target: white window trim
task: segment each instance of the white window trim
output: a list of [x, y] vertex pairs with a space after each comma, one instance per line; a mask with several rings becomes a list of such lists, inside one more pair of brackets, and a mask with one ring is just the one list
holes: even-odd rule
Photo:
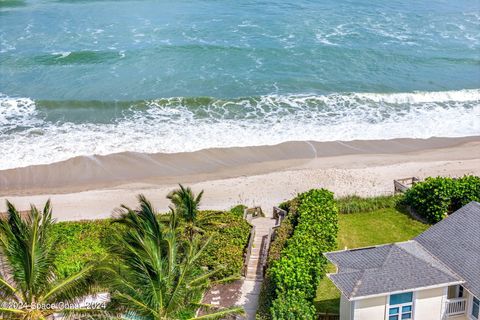
[[474, 297], [480, 300], [480, 298], [478, 298], [470, 294], [470, 298], [468, 302], [469, 302], [468, 311], [468, 318], [471, 320], [480, 320], [480, 316], [478, 319], [474, 318], [472, 314], [473, 306], [473, 299]]
[[[415, 313], [416, 295], [416, 291], [411, 291], [412, 293], [412, 303], [411, 301], [412, 309], [412, 318], [408, 320], [414, 320], [415, 318]], [[390, 300], [390, 296], [395, 294], [390, 294], [386, 296], [386, 306], [385, 315], [387, 320], [389, 319]], [[400, 304], [392, 305], [392, 307], [403, 306], [410, 305], [410, 303], [403, 303], [405, 304]], [[475, 320], [477, 319], [473, 319], [471, 320]], [[406, 293], [408, 292], [403, 292]]]

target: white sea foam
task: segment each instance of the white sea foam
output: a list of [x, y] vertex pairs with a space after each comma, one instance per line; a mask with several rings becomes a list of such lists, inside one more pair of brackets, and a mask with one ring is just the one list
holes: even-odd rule
[[320, 95], [271, 95], [254, 98], [229, 100], [213, 100], [205, 106], [189, 106], [185, 98], [160, 99], [147, 102], [143, 108], [133, 107], [110, 124], [58, 122], [47, 121], [43, 115], [49, 111], [36, 107], [35, 102], [27, 98], [11, 98], [0, 95], [0, 148], [4, 156], [0, 158], [0, 169], [58, 161], [80, 155], [106, 154], [124, 151], [151, 152], [169, 152], [192, 151], [207, 148], [274, 144], [294, 140], [306, 140], [329, 141], [335, 140], [408, 138], [427, 138], [433, 136], [447, 136], [452, 137], [474, 135], [480, 135], [480, 89], [470, 90], [384, 94], [364, 93]]
[[60, 59], [68, 57], [71, 53], [70, 51], [65, 51], [61, 52], [53, 52], [52, 55], [54, 55], [58, 56], [58, 59]]
[[28, 98], [20, 98], [12, 99], [7, 96], [0, 93], [0, 135], [8, 130], [12, 129], [16, 127], [35, 125], [39, 125], [39, 119], [37, 119], [37, 112], [35, 106], [35, 102]]
[[382, 94], [363, 93], [354, 94], [358, 97], [365, 99], [369, 99], [377, 102], [400, 103], [421, 103], [434, 102], [438, 103], [449, 102], [455, 102], [480, 101], [480, 89], [467, 89], [465, 90], [434, 92], [424, 92], [404, 93]]

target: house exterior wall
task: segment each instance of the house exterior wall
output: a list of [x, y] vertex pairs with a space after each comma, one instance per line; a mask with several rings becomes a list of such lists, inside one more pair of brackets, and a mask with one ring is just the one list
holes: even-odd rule
[[414, 308], [414, 319], [431, 320], [435, 320], [442, 319], [443, 314], [444, 310], [444, 306], [446, 302], [445, 298], [446, 294], [446, 288], [436, 288], [434, 289], [430, 289], [418, 291], [415, 293]]
[[353, 318], [352, 310], [353, 310], [354, 303], [353, 301], [349, 301], [342, 293], [340, 300], [340, 320], [352, 320]]
[[354, 308], [354, 315], [353, 320], [384, 320], [385, 318], [386, 312], [387, 296], [377, 297], [364, 299], [355, 301]]
[[[389, 295], [385, 296], [369, 298], [354, 301], [349, 301], [342, 295], [340, 303], [340, 320], [383, 320], [388, 319], [387, 315], [388, 301]], [[442, 319], [445, 312], [445, 306], [448, 288], [444, 287], [416, 291], [414, 291], [413, 304], [414, 315], [413, 319], [426, 320], [437, 320]], [[454, 319], [460, 320], [463, 318], [459, 317]]]
[[[467, 295], [466, 294], [467, 302], [467, 309], [466, 315], [467, 313], [465, 320], [471, 320], [475, 319], [471, 315], [473, 303], [473, 299], [475, 296], [472, 294], [467, 290], [466, 289]], [[476, 297], [478, 298], [480, 298], [480, 297]]]

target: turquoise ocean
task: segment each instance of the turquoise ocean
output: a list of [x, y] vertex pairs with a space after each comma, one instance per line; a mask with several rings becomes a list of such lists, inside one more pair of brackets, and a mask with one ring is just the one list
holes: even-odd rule
[[447, 137], [480, 135], [480, 2], [476, 0], [294, 0], [174, 0], [0, 0], [0, 169], [59, 161], [80, 155], [106, 154], [125, 151], [148, 152], [182, 152], [214, 147], [263, 145], [295, 140], [331, 141], [335, 140]]

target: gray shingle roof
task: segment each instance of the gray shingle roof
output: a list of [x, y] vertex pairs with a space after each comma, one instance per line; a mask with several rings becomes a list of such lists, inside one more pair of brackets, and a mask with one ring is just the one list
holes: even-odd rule
[[367, 296], [445, 284], [460, 282], [475, 296], [480, 297], [480, 202], [471, 202], [433, 226], [413, 240], [380, 246], [326, 253], [326, 257], [337, 266], [339, 272], [328, 276], [348, 299]]
[[464, 286], [475, 296], [480, 297], [480, 203], [476, 202], [471, 202], [440, 222], [431, 227], [415, 239], [419, 243], [427, 250], [465, 280]]
[[329, 275], [330, 278], [348, 299], [360, 297], [438, 285], [461, 282], [463, 280], [450, 270], [446, 266], [436, 259], [420, 245], [414, 241], [404, 242], [367, 248], [326, 253], [327, 258], [338, 267], [338, 273]]

